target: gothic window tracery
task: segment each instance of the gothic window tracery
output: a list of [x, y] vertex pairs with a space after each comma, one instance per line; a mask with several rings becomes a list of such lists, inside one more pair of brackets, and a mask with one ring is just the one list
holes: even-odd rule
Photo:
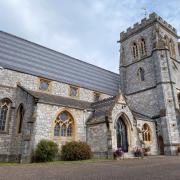
[[74, 126], [74, 121], [70, 113], [66, 111], [62, 111], [64, 112], [61, 112], [58, 116], [55, 121], [54, 132], [54, 136], [59, 137], [71, 137], [73, 136]]
[[150, 142], [152, 138], [151, 139], [152, 134], [151, 136], [151, 130], [148, 124], [144, 124], [142, 128], [142, 133], [143, 141], [148, 142]]

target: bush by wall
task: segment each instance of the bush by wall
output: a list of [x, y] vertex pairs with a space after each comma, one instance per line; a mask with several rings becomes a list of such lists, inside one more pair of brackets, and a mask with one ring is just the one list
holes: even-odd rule
[[88, 144], [84, 142], [79, 142], [81, 141], [77, 142], [73, 141], [66, 143], [63, 147], [62, 145], [61, 156], [62, 160], [72, 161], [79, 160], [83, 160], [90, 159], [92, 155], [91, 149], [90, 148]]
[[52, 141], [48, 140], [41, 140], [38, 144], [36, 148], [34, 158], [36, 162], [42, 162], [53, 161], [56, 156], [57, 156], [58, 152], [58, 145]]

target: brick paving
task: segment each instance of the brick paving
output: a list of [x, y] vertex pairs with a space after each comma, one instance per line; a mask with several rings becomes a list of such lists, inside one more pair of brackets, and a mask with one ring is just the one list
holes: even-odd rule
[[84, 163], [70, 164], [60, 164], [56, 163], [50, 164], [32, 164], [28, 165], [6, 166], [0, 166], [0, 180], [60, 180], [180, 180], [180, 156], [176, 156], [172, 157], [152, 157], [145, 159], [141, 160], [135, 159], [129, 160], [111, 161], [107, 161], [92, 163], [88, 163], [82, 162]]

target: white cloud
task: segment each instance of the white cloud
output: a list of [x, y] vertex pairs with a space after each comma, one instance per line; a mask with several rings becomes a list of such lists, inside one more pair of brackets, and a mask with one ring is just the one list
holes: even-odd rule
[[131, 26], [142, 18], [144, 13], [142, 9], [144, 6], [148, 7], [148, 12], [156, 11], [157, 12], [175, 26], [180, 30], [179, 18], [180, 16], [180, 3], [178, 0], [170, 1], [156, 0], [158, 1], [136, 0], [97, 0], [93, 1], [89, 0], [84, 1], [76, 0], [78, 1], [70, 0], [65, 1], [37, 0], [0, 0], [0, 13], [1, 29], [14, 34], [56, 50], [74, 57], [116, 72], [118, 72], [119, 54], [119, 46], [116, 42], [119, 38], [119, 33]]

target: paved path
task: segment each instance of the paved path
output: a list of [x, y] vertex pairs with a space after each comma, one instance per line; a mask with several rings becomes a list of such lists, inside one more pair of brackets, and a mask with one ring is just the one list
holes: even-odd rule
[[152, 157], [147, 159], [139, 160], [135, 159], [131, 160], [109, 161], [93, 163], [89, 163], [67, 164], [38, 164], [11, 166], [0, 166], [0, 180], [180, 180], [180, 156], [172, 157], [156, 157], [158, 158]]

